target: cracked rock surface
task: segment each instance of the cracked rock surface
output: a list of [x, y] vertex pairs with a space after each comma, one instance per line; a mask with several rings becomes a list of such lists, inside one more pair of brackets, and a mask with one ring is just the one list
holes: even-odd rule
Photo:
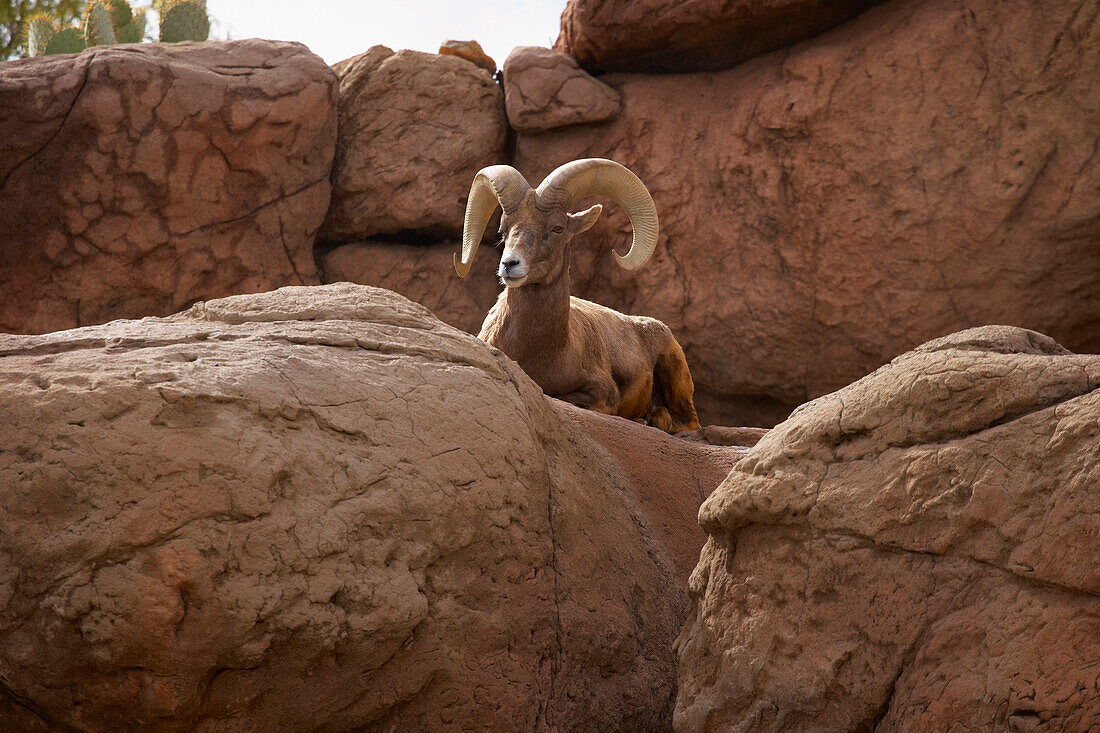
[[338, 731], [343, 730], [668, 730], [675, 684], [674, 638], [688, 610], [682, 583], [704, 540], [696, 525], [669, 526], [667, 517], [688, 517], [744, 450], [699, 446], [624, 420], [617, 455], [591, 436], [604, 416], [573, 415], [569, 406], [547, 399], [514, 363], [487, 345], [438, 321], [426, 309], [385, 290], [341, 284], [211, 300], [169, 318], [126, 321], [39, 336], [0, 337], [0, 730]]
[[321, 251], [318, 257], [322, 282], [333, 283], [345, 281], [389, 289], [425, 306], [442, 321], [474, 335], [479, 333], [486, 315], [495, 302], [502, 288], [496, 273], [499, 258], [497, 251], [488, 248], [475, 260], [469, 278], [461, 279], [454, 274], [453, 255], [461, 250], [460, 241], [428, 245], [412, 245], [373, 240], [343, 244]]
[[576, 124], [603, 122], [613, 117], [620, 110], [620, 97], [617, 91], [588, 74], [568, 55], [546, 48], [534, 46], [521, 46], [512, 50], [504, 64], [503, 71], [507, 117], [512, 128], [521, 132], [536, 132]]
[[1045, 332], [1074, 351], [1100, 351], [1100, 114], [1095, 80], [1100, 76], [1100, 15], [1093, 1], [1001, 3], [996, 0], [906, 0], [879, 4], [856, 19], [806, 42], [719, 73], [665, 75], [609, 74], [599, 78], [622, 94], [623, 110], [610, 122], [518, 136], [515, 166], [533, 182], [572, 158], [609, 157], [629, 167], [650, 187], [661, 218], [661, 238], [650, 264], [634, 274], [617, 269], [607, 251], [629, 245], [629, 225], [619, 207], [609, 206], [595, 227], [574, 241], [573, 294], [628, 312], [648, 314], [667, 322], [685, 349], [695, 382], [701, 419], [728, 425], [774, 424], [807, 399], [838, 389], [926, 340], [973, 326], [1003, 322]]
[[687, 72], [730, 68], [757, 55], [795, 44], [849, 20], [881, 0], [676, 0], [569, 0], [561, 18], [561, 32], [554, 47], [577, 58], [584, 67], [598, 71]]
[[336, 138], [336, 78], [324, 62], [300, 44], [247, 40], [196, 44], [138, 44], [98, 48], [80, 54], [16, 60], [0, 64], [0, 314], [0, 331], [37, 333], [127, 317], [170, 314], [203, 298], [317, 282], [312, 248], [329, 202], [329, 179]]
[[375, 46], [364, 53], [333, 65], [339, 80], [339, 137], [334, 165], [332, 203], [320, 235], [325, 242], [348, 242], [378, 235], [410, 232], [416, 236], [460, 238], [469, 185], [478, 169], [504, 161], [507, 129], [503, 92], [487, 70], [463, 58]]
[[693, 611], [677, 642], [680, 662], [675, 728], [679, 731], [830, 731], [997, 730], [1092, 731], [1100, 724], [1100, 497], [1100, 356], [1072, 354], [1047, 337], [1017, 328], [984, 326], [927, 343], [848, 387], [806, 404], [758, 443], [703, 505], [698, 517], [709, 538], [690, 581]]

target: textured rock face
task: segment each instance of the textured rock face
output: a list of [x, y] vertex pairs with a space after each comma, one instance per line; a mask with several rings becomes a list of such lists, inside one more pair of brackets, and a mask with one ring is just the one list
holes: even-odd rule
[[[393, 293], [344, 284], [209, 301], [173, 318], [124, 321], [46, 336], [0, 336], [0, 676], [0, 729], [270, 731], [371, 729], [662, 730], [669, 726], [675, 674], [672, 642], [686, 612], [686, 598], [674, 580], [683, 559], [663, 546], [666, 529], [646, 517], [689, 514], [701, 499], [692, 476], [684, 494], [642, 498], [612, 457], [569, 416], [570, 407], [548, 401], [510, 360]], [[725, 459], [679, 454], [685, 465]], [[633, 423], [630, 429], [671, 440]]]
[[1088, 2], [1002, 4], [993, 0], [928, 0], [882, 4], [840, 28], [782, 54], [761, 57], [728, 72], [672, 76], [610, 75], [600, 78], [621, 91], [625, 107], [610, 123], [518, 137], [516, 166], [534, 182], [564, 161], [589, 156], [610, 157], [632, 168], [650, 187], [661, 215], [662, 235], [654, 259], [636, 275], [616, 269], [606, 251], [628, 243], [628, 223], [615, 206], [574, 247], [576, 294], [622, 310], [661, 317], [684, 345], [697, 387], [696, 401], [702, 420], [745, 425], [782, 419], [793, 406], [849, 383], [924, 340], [976, 325], [1004, 322], [1046, 332], [1074, 351], [1100, 351], [1100, 156], [1096, 155], [1100, 115], [1094, 84], [1100, 70], [1100, 31]]
[[494, 303], [502, 287], [495, 273], [499, 259], [489, 250], [476, 259], [469, 278], [462, 280], [454, 274], [453, 255], [460, 250], [460, 244], [447, 242], [436, 245], [407, 245], [384, 242], [368, 241], [344, 244], [325, 251], [318, 257], [323, 283], [349, 282], [386, 288], [428, 307], [438, 318], [448, 324], [475, 335], [479, 332], [486, 315]]
[[554, 47], [575, 57], [587, 68], [603, 71], [683, 72], [725, 69], [758, 55], [800, 42], [852, 18], [881, 0], [697, 0], [691, 3], [680, 0], [569, 0], [562, 17], [561, 33]]
[[679, 639], [680, 677], [675, 724], [677, 730], [893, 731], [944, 730], [960, 725], [969, 730], [1089, 731], [1100, 721], [1100, 543], [1098, 478], [1100, 474], [1100, 357], [1072, 355], [1049, 338], [1019, 329], [986, 326], [925, 344], [849, 387], [805, 405], [760, 441], [702, 506], [699, 519], [709, 537], [689, 586], [695, 608]]
[[0, 65], [0, 284], [0, 331], [41, 332], [125, 317], [171, 313], [199, 299], [317, 280], [311, 249], [329, 202], [329, 177], [336, 137], [336, 78], [323, 61], [298, 44], [252, 40], [198, 44], [149, 44], [99, 48], [77, 55], [18, 60]]
[[617, 91], [592, 77], [578, 66], [575, 60], [564, 54], [542, 47], [524, 46], [513, 50], [507, 59], [503, 68], [507, 117], [512, 128], [521, 132], [538, 132], [574, 124], [603, 122], [613, 117], [620, 110], [620, 99]]
[[320, 235], [325, 241], [352, 241], [376, 235], [410, 232], [435, 237], [459, 237], [470, 182], [480, 168], [502, 162], [507, 128], [502, 93], [488, 71], [462, 58], [409, 51], [394, 51], [377, 45], [365, 53], [334, 65], [340, 80], [340, 132], [334, 167], [332, 204]]
[[680, 587], [684, 587], [697, 561], [705, 539], [697, 521], [698, 506], [725, 478], [735, 463], [747, 453], [749, 445], [757, 436], [738, 435], [735, 440], [725, 440], [720, 445], [708, 444], [699, 445], [679, 436], [675, 437], [631, 421], [579, 408], [563, 401], [552, 399], [551, 404], [555, 410], [578, 425], [606, 450], [621, 476], [636, 489], [645, 518], [661, 545], [669, 550]]
[[468, 60], [492, 74], [496, 72], [496, 62], [486, 54], [478, 42], [473, 40], [465, 41], [448, 40], [441, 44], [438, 53], [442, 55], [449, 55]]

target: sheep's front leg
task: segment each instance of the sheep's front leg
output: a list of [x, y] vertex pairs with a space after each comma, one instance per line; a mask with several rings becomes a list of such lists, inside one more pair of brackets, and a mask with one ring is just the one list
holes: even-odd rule
[[580, 389], [565, 394], [555, 395], [557, 398], [582, 408], [616, 416], [620, 399], [619, 390], [613, 381], [609, 380], [605, 382], [593, 382], [585, 385]]

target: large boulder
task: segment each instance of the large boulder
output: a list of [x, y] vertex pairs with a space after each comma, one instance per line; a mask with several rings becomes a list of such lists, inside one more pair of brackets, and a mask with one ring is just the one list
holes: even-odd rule
[[605, 122], [612, 118], [620, 109], [620, 99], [617, 91], [589, 75], [570, 56], [550, 49], [534, 46], [522, 46], [514, 49], [505, 62], [503, 73], [507, 117], [511, 127], [517, 131], [532, 133], [574, 124]]
[[497, 71], [496, 62], [489, 56], [485, 52], [476, 40], [462, 41], [448, 40], [441, 44], [438, 51], [440, 55], [450, 55], [467, 60], [493, 74]]
[[705, 537], [697, 521], [698, 506], [724, 478], [760, 436], [733, 431], [717, 442], [705, 435], [694, 445], [684, 432], [674, 437], [635, 422], [583, 409], [558, 400], [552, 400], [551, 404], [558, 413], [574, 422], [606, 450], [609, 462], [617, 467], [617, 473], [636, 489], [642, 513], [661, 546], [668, 550], [679, 586], [684, 587], [697, 562]]
[[944, 729], [1090, 732], [1100, 718], [1096, 663], [1100, 656], [1100, 503], [1100, 356], [1073, 355], [1045, 336], [1012, 327], [985, 327], [929, 342], [852, 385], [803, 406], [761, 440], [703, 505], [698, 516], [709, 537], [690, 582], [694, 610], [679, 639], [680, 672], [675, 726], [678, 731], [923, 731]]
[[[211, 300], [171, 318], [119, 322], [41, 336], [0, 337], [0, 730], [328, 730], [668, 730], [675, 682], [672, 643], [688, 609], [678, 579], [702, 544], [701, 532], [682, 548], [665, 547], [684, 536], [650, 519], [690, 514], [736, 455], [707, 453], [641, 425], [625, 423], [636, 446], [615, 457], [587, 434], [596, 424], [545, 397], [514, 363], [489, 346], [436, 320], [425, 309], [389, 292], [345, 284]], [[642, 498], [649, 489], [619, 467], [619, 460], [659, 460], [682, 467], [674, 490]]]
[[0, 332], [43, 332], [124, 317], [170, 314], [200, 299], [294, 284], [317, 283], [312, 244], [329, 204], [330, 174], [336, 139], [336, 78], [323, 61], [299, 44], [249, 40], [195, 44], [142, 44], [94, 48], [78, 55], [33, 58], [0, 63], [0, 326]]
[[454, 273], [453, 258], [462, 246], [454, 242], [426, 245], [412, 245], [381, 241], [363, 241], [337, 245], [330, 248], [319, 248], [317, 258], [323, 283], [349, 282], [389, 289], [425, 306], [444, 322], [469, 333], [476, 335], [502, 287], [496, 275], [498, 261], [491, 251], [484, 252], [482, 257], [477, 259], [468, 279], [461, 279]]
[[503, 93], [489, 71], [464, 58], [405, 50], [396, 52], [384, 46], [376, 46], [333, 67], [339, 78], [339, 137], [334, 166], [332, 203], [320, 235], [327, 242], [347, 242], [379, 235], [399, 234], [419, 240], [460, 237], [469, 185], [478, 169], [504, 161], [507, 130]]
[[652, 262], [636, 274], [616, 269], [607, 250], [629, 243], [629, 225], [615, 206], [574, 247], [575, 293], [619, 309], [665, 320], [684, 345], [696, 382], [701, 419], [738, 425], [775, 423], [804, 401], [841, 387], [923, 341], [975, 325], [1007, 323], [1046, 332], [1075, 351], [1100, 351], [1100, 110], [1094, 84], [1100, 73], [1100, 32], [1085, 1], [1007, 3], [987, 0], [886, 2], [814, 40], [722, 73], [660, 76], [607, 75], [600, 78], [622, 93], [623, 109], [611, 122], [518, 137], [516, 166], [534, 182], [565, 161], [588, 156], [613, 158], [634, 170], [649, 185], [661, 216], [662, 235]]
[[797, 43], [847, 21], [881, 0], [697, 0], [691, 3], [680, 0], [569, 0], [561, 19], [561, 31], [555, 47], [575, 57], [587, 68], [597, 71], [683, 72], [726, 69], [755, 56]]

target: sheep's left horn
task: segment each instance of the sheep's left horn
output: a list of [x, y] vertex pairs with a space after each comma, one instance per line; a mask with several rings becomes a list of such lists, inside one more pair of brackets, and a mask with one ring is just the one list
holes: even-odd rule
[[651, 256], [657, 244], [659, 229], [656, 207], [646, 187], [638, 177], [622, 165], [607, 159], [591, 158], [578, 160], [562, 165], [545, 178], [537, 189], [538, 201], [544, 205], [562, 205], [568, 208], [585, 197], [593, 195], [606, 196], [627, 211], [633, 230], [632, 245], [627, 254], [622, 256], [614, 253], [619, 265], [628, 270], [634, 270], [645, 264]]
[[454, 257], [455, 270], [460, 277], [465, 278], [468, 274], [480, 242], [490, 219], [498, 204], [509, 214], [519, 206], [530, 187], [525, 178], [515, 169], [507, 165], [496, 165], [484, 168], [476, 174], [471, 187], [465, 214], [461, 260], [456, 253]]

